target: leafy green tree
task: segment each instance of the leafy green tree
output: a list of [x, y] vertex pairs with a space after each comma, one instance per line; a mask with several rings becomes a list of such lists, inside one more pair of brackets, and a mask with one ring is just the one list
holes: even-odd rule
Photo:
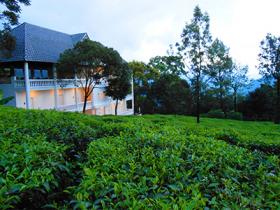
[[19, 14], [21, 13], [21, 9], [20, 4], [26, 5], [26, 6], [30, 5], [30, 0], [1, 0], [0, 2], [3, 6], [2, 10], [0, 13], [0, 19], [2, 23], [3, 28], [0, 32], [0, 49], [3, 55], [9, 57], [11, 54], [12, 50], [14, 50], [15, 46], [15, 38], [10, 34], [11, 26], [17, 25], [18, 24]]
[[170, 48], [167, 52], [168, 55], [164, 56], [157, 56], [150, 59], [149, 64], [152, 68], [158, 69], [162, 74], [171, 74], [180, 76], [181, 75], [185, 75], [185, 67], [182, 56], [179, 54], [175, 54], [175, 53], [172, 46], [170, 46]]
[[233, 63], [231, 58], [229, 55], [229, 49], [225, 46], [223, 42], [217, 39], [215, 39], [208, 51], [208, 55], [209, 63], [207, 73], [210, 79], [213, 92], [216, 96], [219, 102], [220, 109], [225, 113], [226, 113], [226, 109], [225, 100], [227, 95], [229, 91], [230, 80], [230, 76], [232, 71], [232, 63]]
[[232, 71], [230, 77], [230, 87], [232, 88], [233, 94], [233, 102], [234, 112], [238, 112], [237, 102], [237, 98], [239, 90], [247, 85], [248, 85], [249, 81], [247, 74], [248, 72], [248, 66], [242, 66], [238, 64], [233, 64], [232, 69]]
[[272, 34], [267, 34], [267, 35], [260, 45], [261, 51], [258, 57], [259, 57], [259, 66], [260, 74], [261, 74], [268, 78], [273, 78], [276, 82], [276, 92], [275, 119], [275, 123], [280, 123], [280, 37], [273, 36]]
[[128, 65], [125, 61], [124, 63], [116, 68], [110, 75], [108, 79], [108, 85], [106, 88], [105, 94], [108, 96], [112, 97], [116, 102], [115, 111], [115, 115], [117, 115], [118, 104], [119, 100], [123, 100], [127, 96], [131, 89], [131, 77], [132, 75]]
[[185, 80], [181, 79], [178, 75], [174, 74], [162, 74], [155, 82], [152, 86], [152, 91], [153, 99], [155, 106], [155, 112], [163, 114], [187, 114], [191, 113], [192, 98], [189, 84]]
[[153, 68], [143, 62], [137, 61], [133, 61], [129, 63], [129, 67], [132, 71], [133, 73], [134, 95], [134, 107], [136, 111], [136, 112], [143, 113], [154, 113], [154, 103], [151, 96], [151, 88], [152, 84], [156, 81], [160, 74], [160, 73], [157, 68]]
[[119, 53], [111, 48], [107, 48], [100, 43], [87, 39], [83, 41], [78, 43], [77, 43], [73, 49], [69, 49], [62, 53], [60, 57], [57, 65], [58, 71], [65, 71], [65, 69], [71, 70], [75, 73], [77, 81], [77, 86], [81, 86], [83, 90], [84, 94], [84, 98], [83, 113], [85, 113], [88, 98], [92, 93], [95, 87], [103, 81], [108, 78], [109, 74], [113, 74], [114, 76], [114, 71], [119, 71], [118, 68], [123, 64], [123, 60], [120, 56]]
[[181, 36], [182, 40], [181, 44], [176, 44], [185, 62], [187, 63], [188, 71], [191, 75], [193, 79], [194, 85], [195, 94], [196, 112], [197, 123], [201, 122], [200, 121], [200, 109], [201, 85], [203, 76], [207, 67], [207, 53], [208, 49], [211, 44], [211, 36], [209, 28], [209, 17], [207, 13], [202, 13], [201, 9], [197, 6], [194, 10], [193, 18], [190, 23], [186, 25]]
[[263, 84], [260, 87], [253, 91], [249, 93], [249, 94], [246, 99], [239, 103], [239, 110], [242, 112], [245, 119], [254, 120], [272, 120], [273, 118], [274, 113], [273, 108], [273, 87], [269, 85]]

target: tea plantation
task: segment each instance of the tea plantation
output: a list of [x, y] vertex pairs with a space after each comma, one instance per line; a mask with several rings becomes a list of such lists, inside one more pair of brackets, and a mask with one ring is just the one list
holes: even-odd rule
[[164, 116], [158, 115], [150, 116], [118, 117], [110, 116], [100, 117], [84, 115], [76, 113], [64, 113], [52, 111], [28, 111], [4, 107], [0, 107], [0, 209], [139, 209], [280, 209], [280, 126], [267, 122], [244, 122], [240, 121], [211, 119], [203, 118], [201, 125], [195, 125], [195, 118], [180, 116]]

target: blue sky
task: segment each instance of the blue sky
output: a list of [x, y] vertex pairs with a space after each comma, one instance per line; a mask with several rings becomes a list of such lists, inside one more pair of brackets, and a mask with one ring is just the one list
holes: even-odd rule
[[74, 33], [87, 32], [91, 38], [113, 48], [117, 49], [120, 53], [127, 61], [136, 60], [141, 60], [146, 62], [152, 57], [158, 55], [164, 55], [170, 44], [173, 44], [180, 40], [180, 35], [186, 22], [190, 21], [195, 6], [199, 5], [201, 9], [208, 12], [210, 16], [211, 31], [214, 38], [216, 37], [222, 40], [229, 48], [232, 56], [238, 63], [249, 65], [250, 69], [249, 73], [251, 77], [258, 77], [257, 63], [257, 56], [259, 52], [259, 44], [268, 32], [272, 33], [276, 35], [280, 35], [280, 14], [279, 10], [280, 4], [279, 0], [171, 0], [79, 0], [32, 0], [31, 6], [23, 8], [20, 21], [42, 26], [71, 34]]

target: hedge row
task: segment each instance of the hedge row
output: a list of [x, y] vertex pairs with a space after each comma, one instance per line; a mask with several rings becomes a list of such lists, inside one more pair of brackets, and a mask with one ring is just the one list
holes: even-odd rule
[[96, 117], [73, 113], [66, 113], [51, 111], [29, 111], [0, 107], [0, 209], [35, 209], [42, 208], [65, 209], [100, 209], [104, 208], [115, 209], [125, 208], [137, 209], [226, 208], [241, 209], [245, 208], [258, 209], [276, 209], [280, 204], [280, 166], [279, 156], [280, 138], [279, 127], [270, 123], [245, 122], [232, 120], [202, 119], [202, 123], [198, 127], [192, 117], [152, 115], [148, 116], [122, 117], [107, 116], [103, 117]]

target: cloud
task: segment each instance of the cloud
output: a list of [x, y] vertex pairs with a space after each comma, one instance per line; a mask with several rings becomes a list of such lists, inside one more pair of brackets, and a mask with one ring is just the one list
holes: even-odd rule
[[258, 70], [254, 67], [258, 64], [257, 55], [259, 51], [259, 43], [265, 37], [266, 33], [270, 32], [276, 35], [280, 35], [280, 27], [277, 27], [280, 14], [278, 11], [280, 4], [279, 0], [188, 0], [175, 0], [171, 1], [165, 0], [83, 0], [79, 1], [73, 0], [49, 0], [47, 1], [32, 1], [32, 5], [23, 9], [21, 21], [24, 21], [54, 29], [68, 33], [88, 32], [91, 38], [113, 48], [117, 49], [125, 59], [129, 61], [133, 59], [147, 61], [153, 56], [165, 54], [169, 46], [180, 40], [180, 35], [186, 22], [191, 20], [194, 7], [198, 5], [205, 11], [209, 13], [210, 17], [211, 31], [214, 38], [218, 37], [231, 49], [231, 53], [235, 60], [244, 64], [249, 64], [250, 70], [250, 75], [254, 77], [258, 77]]

